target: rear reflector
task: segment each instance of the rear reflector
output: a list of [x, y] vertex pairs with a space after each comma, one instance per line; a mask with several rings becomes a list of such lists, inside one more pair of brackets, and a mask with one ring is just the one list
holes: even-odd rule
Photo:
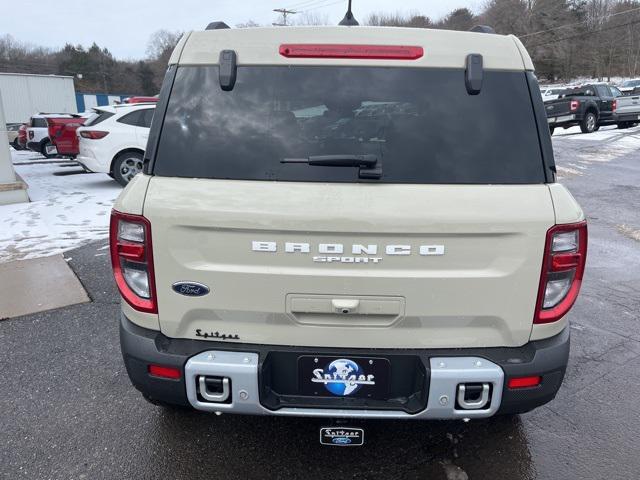
[[541, 376], [530, 376], [528, 377], [521, 377], [513, 378], [509, 379], [508, 384], [508, 388], [513, 389], [534, 387], [540, 385], [541, 381]]
[[290, 58], [334, 58], [357, 59], [403, 60], [415, 60], [421, 58], [424, 54], [423, 48], [419, 46], [365, 45], [333, 44], [281, 44], [278, 52], [283, 56]]
[[117, 248], [119, 256], [127, 259], [140, 262], [144, 260], [145, 247], [142, 244], [125, 242], [121, 241], [122, 242], [117, 243]]
[[180, 369], [173, 367], [169, 367], [157, 365], [149, 365], [148, 370], [149, 374], [153, 376], [158, 377], [170, 379], [174, 379], [176, 380], [181, 378], [181, 373]]

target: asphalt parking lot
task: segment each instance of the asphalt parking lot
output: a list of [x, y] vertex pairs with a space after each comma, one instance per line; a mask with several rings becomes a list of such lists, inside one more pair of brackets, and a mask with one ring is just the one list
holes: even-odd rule
[[609, 130], [590, 135], [554, 135], [560, 174], [587, 214], [590, 225], [589, 258], [581, 298], [570, 314], [572, 333], [571, 359], [565, 382], [557, 398], [545, 407], [521, 416], [469, 422], [359, 422], [366, 429], [366, 446], [356, 449], [337, 449], [318, 445], [318, 427], [328, 424], [319, 420], [218, 416], [194, 412], [170, 412], [146, 403], [130, 384], [120, 356], [118, 334], [118, 302], [102, 240], [65, 254], [90, 296], [92, 302], [0, 322], [0, 367], [4, 377], [0, 393], [0, 477], [8, 479], [189, 478], [314, 478], [449, 479], [638, 479], [640, 422], [640, 128], [626, 131]]

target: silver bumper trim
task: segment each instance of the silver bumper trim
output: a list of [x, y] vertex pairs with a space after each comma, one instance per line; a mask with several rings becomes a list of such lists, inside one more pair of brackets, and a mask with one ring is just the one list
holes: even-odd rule
[[[195, 409], [204, 411], [259, 415], [354, 418], [403, 419], [446, 419], [483, 418], [493, 416], [500, 407], [504, 378], [504, 373], [499, 366], [485, 359], [474, 357], [435, 357], [430, 359], [430, 383], [427, 408], [415, 414], [409, 414], [403, 411], [361, 409], [357, 410], [314, 408], [284, 408], [274, 411], [267, 409], [260, 404], [258, 378], [259, 359], [257, 354], [253, 353], [218, 351], [205, 351], [189, 359], [185, 367], [185, 378], [188, 400]], [[456, 408], [456, 397], [459, 385], [464, 383], [486, 383], [491, 385], [491, 398], [488, 409], [463, 410]], [[231, 403], [214, 403], [202, 401], [198, 396], [198, 376], [209, 376], [228, 377], [231, 381]]]

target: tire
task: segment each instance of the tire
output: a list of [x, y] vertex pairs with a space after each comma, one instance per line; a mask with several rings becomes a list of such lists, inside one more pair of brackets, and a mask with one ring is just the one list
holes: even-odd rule
[[46, 158], [53, 158], [57, 156], [57, 154], [48, 154], [46, 151], [46, 147], [50, 145], [51, 145], [51, 143], [50, 139], [46, 139], [41, 142], [40, 147], [40, 153]]
[[11, 146], [17, 151], [23, 150], [23, 149], [19, 144], [17, 138], [11, 143]]
[[592, 133], [597, 130], [598, 126], [597, 125], [597, 118], [595, 113], [591, 111], [588, 111], [580, 123], [580, 128], [583, 133]]
[[143, 160], [143, 154], [139, 152], [125, 152], [118, 155], [113, 163], [112, 172], [113, 178], [124, 187], [128, 184], [135, 174], [142, 172]]
[[617, 124], [617, 128], [620, 129], [626, 129], [630, 127], [630, 123], [628, 122], [620, 122]]
[[551, 126], [549, 127], [550, 135], [553, 135], [554, 133], [555, 127], [553, 126]]

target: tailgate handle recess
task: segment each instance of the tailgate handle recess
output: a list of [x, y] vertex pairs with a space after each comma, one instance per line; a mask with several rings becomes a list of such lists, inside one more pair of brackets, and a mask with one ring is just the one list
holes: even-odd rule
[[333, 299], [331, 302], [335, 313], [344, 314], [350, 314], [357, 313], [360, 301], [356, 299]]
[[396, 316], [402, 313], [404, 308], [404, 303], [401, 298], [393, 297], [384, 298], [378, 297], [362, 297], [358, 298], [348, 297], [317, 295], [301, 296], [296, 295], [288, 299], [290, 312], [296, 314], [355, 315], [372, 316]]

